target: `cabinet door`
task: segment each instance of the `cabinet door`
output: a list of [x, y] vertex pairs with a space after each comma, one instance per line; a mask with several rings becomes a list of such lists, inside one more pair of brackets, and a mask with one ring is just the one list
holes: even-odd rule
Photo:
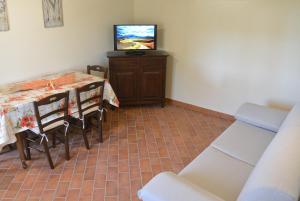
[[164, 98], [165, 74], [165, 58], [157, 57], [148, 57], [146, 58], [141, 58], [140, 63], [141, 71], [141, 75], [140, 84], [141, 82], [140, 91], [140, 96], [141, 100], [143, 103], [152, 102], [158, 102], [156, 101], [161, 100]]
[[121, 59], [117, 58], [115, 59], [111, 59], [110, 62], [110, 80], [113, 88], [119, 100], [121, 105], [136, 104], [138, 101], [137, 85], [138, 75], [138, 60], [136, 59], [129, 59], [123, 58]]

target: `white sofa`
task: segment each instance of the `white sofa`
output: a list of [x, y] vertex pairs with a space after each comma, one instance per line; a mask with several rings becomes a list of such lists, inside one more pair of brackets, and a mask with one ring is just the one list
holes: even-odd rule
[[300, 103], [295, 105], [290, 112], [273, 109], [248, 103], [242, 105], [235, 116], [236, 120], [232, 125], [194, 160], [177, 175], [171, 172], [165, 172], [160, 174], [155, 177], [138, 192], [139, 198], [144, 201], [257, 201], [298, 201], [300, 189]]

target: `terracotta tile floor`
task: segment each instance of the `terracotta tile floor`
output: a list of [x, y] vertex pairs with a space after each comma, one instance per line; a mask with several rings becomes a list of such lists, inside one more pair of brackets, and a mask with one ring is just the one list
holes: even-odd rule
[[109, 113], [108, 120], [104, 126], [105, 141], [102, 145], [98, 143], [95, 131], [89, 135], [92, 146], [90, 151], [86, 150], [81, 136], [73, 130], [71, 138], [71, 160], [67, 162], [64, 159], [64, 147], [60, 145], [50, 151], [56, 166], [55, 170], [51, 170], [43, 154], [33, 151], [33, 160], [28, 163], [30, 167], [26, 170], [21, 169], [16, 151], [0, 155], [0, 200], [43, 200], [72, 200], [123, 201], [138, 200], [135, 193], [155, 175], [162, 171], [171, 171], [178, 172], [194, 158], [232, 122], [172, 106], [167, 106], [163, 109], [159, 107], [145, 107], [121, 109]]

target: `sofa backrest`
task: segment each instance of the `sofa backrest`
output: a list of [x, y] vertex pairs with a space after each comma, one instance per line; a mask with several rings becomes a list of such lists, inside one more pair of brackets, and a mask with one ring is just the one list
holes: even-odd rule
[[298, 201], [300, 189], [300, 103], [295, 105], [287, 117], [277, 134], [264, 153], [251, 174], [238, 199], [238, 201]]

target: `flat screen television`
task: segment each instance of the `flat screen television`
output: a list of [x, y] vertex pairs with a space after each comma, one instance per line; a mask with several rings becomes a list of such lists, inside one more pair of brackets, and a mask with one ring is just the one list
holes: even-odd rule
[[115, 51], [128, 51], [126, 52], [135, 51], [156, 50], [157, 48], [157, 25], [135, 25], [131, 24], [133, 25], [114, 25], [114, 47]]

